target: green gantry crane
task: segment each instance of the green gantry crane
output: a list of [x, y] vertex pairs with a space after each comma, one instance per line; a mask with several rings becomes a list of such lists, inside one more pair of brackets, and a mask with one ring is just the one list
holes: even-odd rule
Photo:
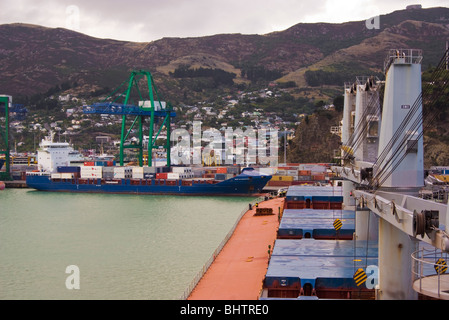
[[[171, 105], [160, 100], [153, 78], [150, 72], [143, 70], [132, 71], [130, 78], [124, 82], [106, 98], [103, 102], [84, 107], [83, 112], [87, 114], [105, 114], [122, 115], [122, 122], [120, 148], [120, 165], [124, 166], [124, 149], [138, 149], [139, 158], [139, 166], [143, 167], [143, 125], [145, 117], [150, 117], [148, 152], [148, 166], [152, 166], [152, 151], [157, 148], [156, 141], [163, 128], [166, 127], [167, 140], [164, 147], [167, 153], [167, 166], [170, 166], [171, 161], [170, 156], [170, 128], [171, 118], [176, 116]], [[139, 141], [135, 144], [124, 145], [128, 138], [133, 128], [138, 127], [138, 133]], [[139, 82], [146, 79], [146, 85], [148, 89], [148, 95], [144, 94], [139, 88]], [[156, 135], [154, 137], [154, 130], [155, 120], [160, 118], [163, 119], [162, 123]], [[135, 118], [128, 130], [126, 127], [126, 120], [129, 115]], [[127, 83], [126, 89], [123, 93], [117, 94], [117, 92]], [[138, 104], [132, 104], [131, 100], [138, 98]], [[114, 95], [116, 95], [115, 99], [111, 102], [106, 102]]]
[[[4, 126], [0, 125], [0, 155], [4, 155], [4, 159], [0, 159], [0, 164], [4, 162], [5, 167], [5, 171], [0, 173], [0, 180], [6, 181], [11, 180], [10, 167], [10, 156], [9, 133], [9, 110], [11, 106], [12, 101], [12, 97], [7, 95], [0, 95], [0, 116], [5, 118]], [[0, 165], [0, 169], [2, 166]]]

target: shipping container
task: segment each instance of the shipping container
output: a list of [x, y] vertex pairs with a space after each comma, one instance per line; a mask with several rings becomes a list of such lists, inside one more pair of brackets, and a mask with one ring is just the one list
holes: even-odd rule
[[95, 164], [95, 162], [93, 161], [85, 161], [84, 164], [84, 166], [94, 166]]
[[128, 179], [132, 178], [132, 167], [114, 167], [114, 178], [117, 179]]
[[61, 166], [57, 167], [57, 172], [60, 173], [76, 173], [80, 172], [80, 167], [78, 166]]
[[234, 166], [230, 167], [227, 167], [227, 173], [232, 174], [239, 174], [240, 172], [240, 170], [238, 166]]
[[268, 186], [288, 186], [292, 185], [293, 181], [274, 181], [270, 180], [268, 183]]
[[167, 173], [156, 173], [156, 179], [167, 179]]
[[103, 171], [103, 176], [102, 178], [106, 180], [113, 180], [114, 178], [114, 172], [112, 171]]
[[154, 174], [158, 173], [158, 168], [156, 167], [143, 167], [143, 170], [144, 174]]
[[180, 173], [175, 173], [171, 172], [173, 173], [167, 173], [167, 179], [174, 180], [178, 180], [180, 175], [178, 174]]
[[156, 175], [155, 173], [144, 173], [144, 179], [154, 179]]
[[164, 167], [157, 167], [158, 173], [166, 173], [170, 172], [170, 167], [166, 166], [162, 166]]
[[275, 175], [276, 176], [272, 176], [271, 181], [294, 181], [293, 176], [289, 176]]
[[227, 168], [225, 167], [220, 167], [219, 169], [218, 167], [216, 173], [219, 174], [226, 174], [227, 172]]
[[314, 164], [302, 164], [299, 166], [299, 170], [306, 170], [314, 172], [324, 172], [326, 171], [326, 167], [322, 165]]
[[226, 174], [222, 173], [218, 173], [216, 174], [215, 175], [215, 180], [222, 181], [226, 180]]
[[85, 179], [93, 178], [100, 179], [102, 178], [102, 174], [101, 172], [99, 173], [89, 172], [91, 173], [82, 173], [80, 174], [80, 178]]
[[173, 173], [183, 173], [192, 172], [192, 168], [190, 167], [173, 167], [172, 170]]

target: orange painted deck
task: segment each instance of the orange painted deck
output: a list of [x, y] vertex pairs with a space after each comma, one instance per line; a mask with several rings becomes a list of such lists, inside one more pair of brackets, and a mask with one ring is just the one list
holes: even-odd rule
[[268, 249], [270, 244], [272, 251], [276, 238], [277, 230], [279, 226], [279, 206], [283, 211], [284, 198], [275, 198], [260, 203], [258, 208], [273, 208], [273, 215], [265, 215], [255, 216], [256, 210], [254, 207], [246, 212], [238, 224], [233, 234], [188, 298], [188, 300], [257, 300], [262, 289], [263, 281], [267, 271], [269, 259]]

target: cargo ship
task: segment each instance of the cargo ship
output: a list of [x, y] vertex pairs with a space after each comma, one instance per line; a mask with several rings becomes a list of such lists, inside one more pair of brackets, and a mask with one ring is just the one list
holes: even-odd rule
[[79, 192], [92, 193], [112, 193], [135, 194], [182, 195], [224, 195], [228, 196], [251, 195], [261, 194], [264, 187], [271, 178], [271, 176], [264, 175], [251, 168], [244, 168], [241, 173], [232, 178], [221, 181], [211, 178], [168, 179], [168, 173], [166, 178], [160, 178], [137, 179], [127, 178], [115, 179], [93, 178], [76, 178], [74, 173], [60, 173], [52, 174], [45, 172], [27, 172], [26, 181], [28, 187], [43, 191]]
[[183, 167], [147, 167], [115, 166], [115, 161], [95, 161], [85, 162], [80, 166], [71, 166], [68, 160], [68, 144], [52, 142], [51, 136], [43, 140], [38, 151], [38, 170], [26, 173], [26, 183], [28, 187], [41, 191], [130, 194], [179, 195], [209, 195], [236, 196], [257, 195], [262, 194], [263, 189], [270, 179], [271, 175], [261, 173], [253, 168], [245, 168], [240, 171], [235, 167], [224, 167], [214, 170], [201, 168]]

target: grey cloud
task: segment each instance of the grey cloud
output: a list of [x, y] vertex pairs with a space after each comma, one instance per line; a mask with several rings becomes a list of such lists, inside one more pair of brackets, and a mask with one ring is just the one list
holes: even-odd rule
[[[298, 23], [318, 18], [325, 21], [335, 19], [336, 12], [329, 12], [329, 7], [335, 6], [335, 0], [318, 1], [284, 0], [271, 1], [265, 0], [192, 0], [188, 1], [170, 0], [98, 0], [94, 1], [90, 0], [14, 0], [3, 4], [0, 13], [0, 23], [20, 22], [37, 24], [52, 27], [67, 27], [67, 18], [66, 8], [71, 5], [79, 7], [80, 32], [96, 37], [136, 41], [150, 41], [159, 39], [163, 37], [191, 37], [227, 33], [262, 34], [285, 29]], [[338, 7], [365, 5], [376, 6], [381, 14], [405, 8], [406, 5], [415, 3], [415, 1], [365, 0], [355, 1], [338, 1]], [[444, 5], [442, 0], [423, 0], [419, 2], [425, 7]]]

